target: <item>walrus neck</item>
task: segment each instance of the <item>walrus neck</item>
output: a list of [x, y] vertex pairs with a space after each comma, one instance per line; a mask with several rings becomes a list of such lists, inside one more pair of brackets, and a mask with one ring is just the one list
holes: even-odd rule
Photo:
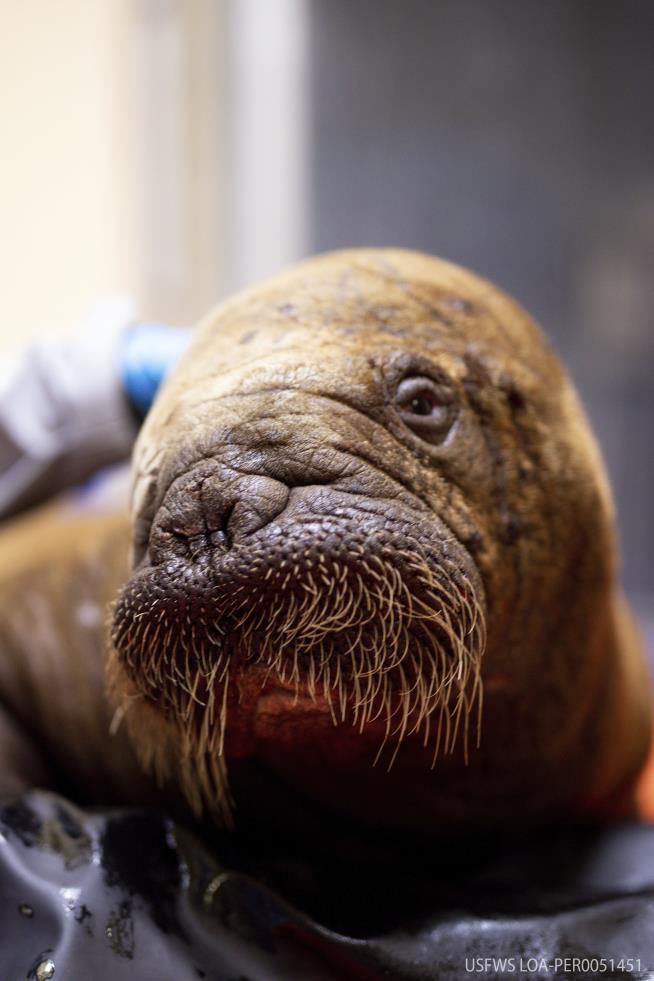
[[609, 622], [605, 637], [602, 664], [603, 676], [597, 699], [591, 709], [597, 735], [596, 751], [587, 790], [579, 801], [578, 816], [603, 819], [635, 815], [637, 782], [651, 750], [652, 734], [652, 710], [651, 681], [643, 653], [641, 640], [629, 609], [622, 596], [617, 593], [609, 607]]

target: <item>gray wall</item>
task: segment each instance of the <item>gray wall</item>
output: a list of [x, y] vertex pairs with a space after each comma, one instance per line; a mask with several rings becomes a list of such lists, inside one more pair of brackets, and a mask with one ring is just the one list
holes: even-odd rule
[[654, 494], [654, 391], [651, 380], [654, 367], [654, 4], [630, 0], [310, 0], [311, 138], [310, 251], [357, 244], [394, 244], [425, 249], [469, 266], [507, 288], [536, 316], [554, 342], [577, 382], [607, 458], [620, 515], [625, 584], [645, 615], [654, 616], [654, 534], [651, 523]]

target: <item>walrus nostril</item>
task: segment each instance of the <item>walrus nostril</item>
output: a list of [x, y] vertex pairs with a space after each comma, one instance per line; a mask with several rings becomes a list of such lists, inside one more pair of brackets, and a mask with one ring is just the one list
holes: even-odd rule
[[207, 528], [220, 534], [223, 545], [229, 548], [241, 542], [250, 535], [264, 527], [283, 511], [288, 502], [290, 491], [287, 486], [271, 478], [259, 475], [240, 477], [231, 485], [227, 494], [219, 487], [208, 494], [203, 494], [203, 504]]
[[233, 470], [230, 474], [192, 475], [166, 496], [151, 526], [147, 553], [151, 564], [157, 565], [175, 556], [196, 563], [207, 560], [213, 550], [228, 551], [273, 520], [284, 510], [289, 500], [290, 490], [286, 485], [274, 479], [258, 475], [234, 476]]
[[208, 537], [212, 539], [217, 536], [220, 540], [221, 544], [227, 548], [231, 548], [233, 541], [229, 528], [230, 521], [234, 510], [235, 504], [231, 504], [227, 508], [221, 518], [221, 525], [219, 529]]

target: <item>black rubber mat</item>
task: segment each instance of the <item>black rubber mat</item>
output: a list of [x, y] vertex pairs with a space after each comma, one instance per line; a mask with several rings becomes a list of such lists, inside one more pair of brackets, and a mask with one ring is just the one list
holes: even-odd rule
[[368, 867], [349, 860], [308, 864], [296, 855], [276, 853], [269, 843], [259, 849], [233, 835], [218, 835], [210, 848], [163, 816], [145, 811], [86, 812], [56, 795], [37, 792], [3, 806], [0, 825], [0, 976], [3, 981], [124, 981], [258, 981], [262, 979], [312, 979], [605, 978], [654, 978], [654, 826], [625, 824], [607, 829], [569, 828], [528, 835], [436, 842], [433, 854], [384, 860], [383, 853]]

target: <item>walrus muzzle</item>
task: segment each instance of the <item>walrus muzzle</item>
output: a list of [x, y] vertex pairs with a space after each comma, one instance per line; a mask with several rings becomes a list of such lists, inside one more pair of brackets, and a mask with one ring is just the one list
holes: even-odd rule
[[146, 532], [136, 570], [122, 594], [114, 614], [114, 646], [133, 687], [167, 719], [175, 720], [193, 775], [188, 778], [195, 791], [227, 818], [230, 807], [224, 761], [234, 743], [246, 741], [258, 701], [272, 691], [285, 700], [292, 720], [294, 706], [307, 700], [330, 715], [333, 726], [366, 733], [376, 745], [372, 763], [391, 767], [404, 738], [418, 734], [432, 766], [441, 753], [451, 753], [459, 738], [467, 754], [471, 729], [478, 740], [481, 703], [480, 667], [484, 646], [484, 587], [471, 557], [438, 516], [379, 469], [342, 450], [321, 451], [321, 433], [295, 431], [292, 397], [276, 421], [276, 441], [263, 440], [257, 418], [214, 439], [213, 455], [190, 465], [186, 454], [181, 474], [173, 476]]

